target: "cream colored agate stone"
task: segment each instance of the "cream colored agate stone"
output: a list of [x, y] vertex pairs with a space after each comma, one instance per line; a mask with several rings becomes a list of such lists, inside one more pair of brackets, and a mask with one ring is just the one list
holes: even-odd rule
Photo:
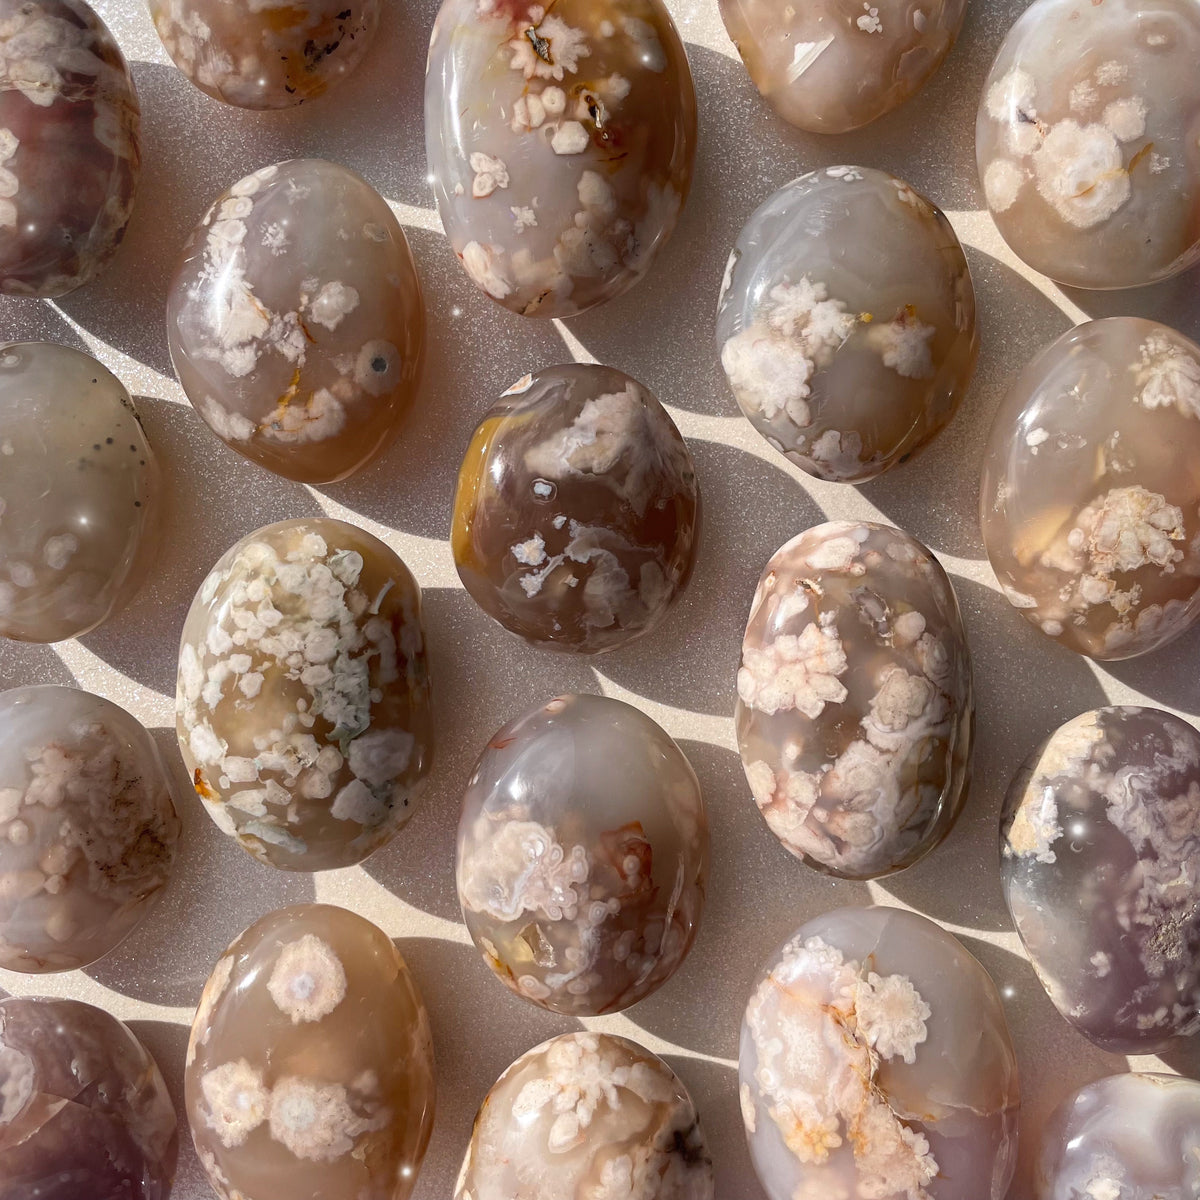
[[773, 446], [808, 473], [827, 480], [861, 483], [904, 461], [928, 444], [952, 418], [970, 382], [978, 353], [974, 294], [967, 262], [953, 229], [939, 210], [900, 179], [867, 167], [834, 166], [799, 177], [766, 199], [741, 230], [727, 267], [717, 311], [717, 345], [725, 375], [743, 413]]
[[592, 1015], [624, 1009], [654, 992], [679, 968], [697, 933], [706, 887], [709, 845], [707, 816], [696, 776], [683, 753], [659, 725], [631, 705], [601, 696], [568, 694], [523, 715], [496, 733], [477, 762], [464, 798], [456, 851], [456, 883], [467, 929], [493, 971], [517, 996], [566, 1015]]
[[818, 870], [848, 878], [873, 878], [907, 867], [934, 848], [948, 833], [964, 802], [970, 773], [974, 704], [970, 655], [953, 586], [934, 556], [912, 536], [882, 524], [834, 522], [816, 526], [785, 544], [770, 560], [758, 584], [745, 633], [737, 682], [736, 730], [742, 761], [754, 799], [773, 833], [791, 853]]
[[976, 125], [977, 162], [986, 202], [1004, 239], [1025, 262], [1062, 284], [1097, 289], [1132, 287], [1166, 279], [1200, 260], [1200, 6], [1189, 0], [1038, 0], [1024, 11], [1005, 39], [985, 83]]
[[1075, 651], [1099, 659], [1124, 659], [1156, 650], [1182, 633], [1200, 613], [1200, 346], [1166, 326], [1138, 318], [1114, 317], [1077, 326], [1049, 346], [1019, 376], [995, 415], [980, 485], [983, 538], [991, 564], [1010, 602], [1045, 633]]
[[696, 102], [689, 65], [681, 40], [662, 0], [560, 0], [550, 5], [517, 0], [444, 0], [433, 29], [426, 76], [425, 115], [427, 153], [437, 205], [450, 243], [471, 279], [487, 294], [517, 314], [568, 317], [623, 293], [643, 276], [672, 231], [689, 188], [696, 141]]
[[757, 89], [783, 119], [800, 128], [815, 133], [836, 134], [858, 128], [889, 112], [920, 90], [941, 64], [953, 46], [964, 19], [967, 0], [819, 0], [805, 4], [784, 4], [777, 0], [720, 0], [721, 17]]
[[83, 0], [0, 0], [0, 293], [57, 298], [90, 281], [108, 264], [122, 239], [132, 211], [140, 167], [140, 108], [129, 66], [104, 22]]
[[420, 284], [406, 237], [383, 198], [356, 174], [327, 160], [303, 159], [267, 166], [234, 184], [212, 206], [187, 243], [167, 301], [167, 332], [172, 361], [189, 400], [217, 435], [233, 449], [277, 473], [309, 484], [330, 483], [351, 475], [388, 444], [416, 394], [424, 343], [424, 314]]
[[304, 903], [264, 915], [239, 936], [215, 965], [201, 996], [189, 1040], [184, 1078], [187, 1114], [196, 1151], [212, 1185], [222, 1200], [404, 1200], [412, 1194], [432, 1129], [435, 1095], [433, 1046], [427, 1010], [409, 968], [387, 935], [366, 919], [339, 907]]
[[1016, 1057], [996, 987], [984, 969], [953, 936], [919, 914], [898, 909], [845, 907], [808, 921], [774, 957], [755, 985], [741, 1027], [739, 1074], [741, 1107], [754, 1167], [770, 1200], [828, 1200], [857, 1197], [875, 1200], [1003, 1200], [1016, 1162], [1019, 1094]]
[[250, 0], [249, 4], [229, 0], [148, 0], [150, 13], [165, 48], [179, 70], [204, 93], [229, 104], [250, 109], [281, 109], [319, 96], [357, 68], [374, 36], [380, 15], [380, 0]]
[[496, 1081], [479, 1110], [453, 1200], [614, 1200], [714, 1200], [713, 1166], [694, 1105], [682, 1082], [665, 1062], [628, 1038], [585, 1031], [555, 1037], [523, 1054]]
[[35, 973], [83, 968], [110, 951], [144, 918], [169, 878], [181, 825], [157, 748], [144, 726], [122, 709], [98, 696], [69, 687], [31, 686], [0, 693], [0, 968]]
[[179, 747], [198, 794], [216, 824], [259, 860], [284, 869], [313, 871], [356, 864], [388, 840], [409, 819], [429, 769], [432, 753], [430, 690], [418, 586], [401, 560], [381, 541], [350, 524], [327, 518], [279, 522], [248, 534], [218, 561], [198, 591], [183, 627], [176, 704]]
[[116, 613], [141, 585], [150, 566], [152, 518], [159, 477], [157, 465], [130, 396], [119, 380], [91, 356], [66, 346], [36, 342], [0, 346], [0, 635], [22, 641], [49, 643], [83, 635]]

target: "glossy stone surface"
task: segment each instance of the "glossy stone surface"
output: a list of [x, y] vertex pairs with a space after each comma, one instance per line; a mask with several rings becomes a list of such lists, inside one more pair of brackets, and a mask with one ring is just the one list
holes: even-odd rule
[[407, 821], [430, 768], [433, 718], [418, 586], [401, 560], [382, 542], [353, 525], [327, 518], [279, 522], [246, 535], [217, 562], [194, 598], [182, 634], [176, 702], [178, 735], [184, 763], [213, 821], [259, 860], [289, 870], [313, 871], [356, 864], [384, 843]]
[[469, 276], [485, 293], [517, 313], [547, 317], [568, 317], [625, 292], [644, 274], [673, 229], [690, 184], [696, 137], [696, 100], [684, 47], [662, 0], [561, 0], [549, 6], [518, 0], [444, 0], [432, 32], [426, 78], [425, 111], [427, 153], [437, 203], [448, 238]]
[[1002, 236], [1027, 264], [1062, 283], [1087, 289], [1132, 287], [1168, 278], [1200, 260], [1200, 71], [1200, 8], [1191, 0], [1037, 0], [1024, 11], [1005, 39], [985, 83], [976, 126], [977, 161], [985, 198]]
[[28, 642], [53, 642], [83, 635], [111, 616], [133, 596], [151, 566], [153, 509], [160, 475], [130, 396], [120, 381], [91, 356], [53, 343], [19, 343], [0, 347], [0, 635]]
[[129, 1028], [101, 1009], [74, 1000], [11, 998], [0, 1000], [0, 1199], [14, 1200], [167, 1200], [176, 1164], [178, 1142], [176, 1115], [159, 1068]]
[[464, 798], [456, 852], [456, 883], [467, 929], [494, 972], [513, 992], [547, 1009], [570, 1015], [591, 1015], [624, 1009], [651, 994], [673, 974], [688, 953], [697, 931], [705, 893], [708, 862], [708, 820], [696, 775], [678, 747], [656, 722], [623, 702], [594, 695], [570, 695], [528, 712], [496, 733], [476, 764]]
[[132, 211], [140, 164], [140, 110], [133, 80], [124, 57], [104, 23], [83, 0], [0, 0], [0, 293], [57, 298], [93, 279], [109, 263], [123, 236]]
[[967, 263], [955, 232], [940, 211], [901, 180], [868, 167], [834, 166], [795, 179], [766, 200], [743, 227], [729, 261], [718, 307], [717, 347], [727, 379], [743, 413], [774, 447], [813, 476], [843, 482], [862, 482], [911, 457], [937, 435], [954, 415], [971, 379], [978, 353], [974, 293]]
[[1051, 344], [1017, 378], [995, 416], [984, 463], [981, 493], [983, 539], [992, 566], [1010, 602], [1046, 634], [1077, 652], [1099, 659], [1123, 659], [1158, 649], [1183, 632], [1200, 614], [1200, 360], [1200, 347], [1166, 326], [1138, 318], [1116, 317], [1080, 325]]
[[1085, 1086], [1063, 1102], [1042, 1133], [1035, 1179], [1035, 1200], [1075, 1200], [1079, 1197], [1106, 1200], [1191, 1200], [1200, 1194], [1200, 1160], [1195, 1151], [1200, 1142], [1200, 1082], [1167, 1074], [1133, 1073], [1110, 1076]]
[[191, 402], [221, 440], [240, 453], [282, 475], [308, 483], [329, 483], [351, 475], [388, 443], [415, 396], [423, 351], [424, 315], [420, 285], [406, 237], [384, 199], [359, 176], [335, 163], [307, 158], [268, 166], [237, 182], [216, 201], [188, 240], [167, 301], [167, 335], [174, 367]]
[[999, 996], [989, 975], [955, 938], [921, 915], [897, 909], [846, 907], [807, 922], [772, 959], [751, 994], [742, 1026], [739, 1068], [741, 1106], [755, 1170], [770, 1200], [831, 1200], [835, 1197], [869, 1197], [873, 1200], [1003, 1200], [1012, 1176], [1017, 1150], [1018, 1067]]
[[934, 556], [913, 537], [883, 524], [838, 522], [816, 526], [788, 542], [771, 558], [758, 584], [745, 633], [737, 685], [736, 731], [743, 765], [753, 796], [771, 829], [789, 851], [816, 869], [847, 878], [872, 878], [904, 868], [926, 854], [947, 835], [963, 804], [970, 772], [974, 706], [970, 653], [952, 585]]
[[712, 1200], [714, 1193], [712, 1166], [694, 1104], [682, 1082], [665, 1062], [631, 1040], [601, 1033], [579, 1032], [558, 1036], [526, 1052], [501, 1075], [480, 1106], [454, 1200], [591, 1200], [595, 1197], [613, 1197], [617, 1200]]
[[216, 99], [248, 109], [276, 109], [289, 107], [319, 96], [358, 67], [374, 36], [380, 15], [380, 0], [255, 0], [249, 6], [224, 0], [148, 0], [150, 12], [162, 42], [175, 64], [198, 88]]
[[662, 619], [691, 576], [699, 534], [700, 494], [690, 453], [670, 416], [647, 389], [620, 371], [596, 365], [570, 364], [542, 369], [511, 386], [478, 424], [460, 470], [453, 517], [452, 544], [458, 574], [477, 604], [509, 630], [540, 646], [589, 653], [610, 650], [652, 630]]
[[1061, 725], [1028, 759], [1009, 788], [1002, 820], [1001, 869], [1007, 903], [1034, 969], [1062, 1016], [1103, 1048], [1119, 1053], [1147, 1054], [1168, 1048], [1173, 1038], [1200, 1032], [1200, 732], [1178, 717], [1152, 707], [1101, 707]]
[[967, 0], [855, 0], [850, 4], [824, 0], [798, 5], [782, 5], [776, 0], [720, 0], [721, 17], [759, 92], [785, 120], [802, 129], [818, 133], [835, 134], [858, 128], [891, 111], [922, 88], [952, 48], [963, 22]]
[[435, 1097], [433, 1048], [427, 1011], [408, 967], [388, 937], [369, 921], [342, 908], [306, 903], [265, 915], [239, 936], [215, 965], [201, 996], [188, 1047], [185, 1080], [187, 1114], [198, 1156], [221, 1200], [333, 1200], [404, 1200], [412, 1193], [431, 1132]]
[[85, 967], [111, 950], [144, 918], [170, 875], [181, 827], [157, 747], [143, 726], [123, 709], [98, 696], [69, 687], [33, 686], [0, 692], [0, 968], [37, 973]]

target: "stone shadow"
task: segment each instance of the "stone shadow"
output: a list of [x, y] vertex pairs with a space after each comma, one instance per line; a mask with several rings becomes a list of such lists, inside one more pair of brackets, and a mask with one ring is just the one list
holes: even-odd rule
[[1200, 620], [1178, 639], [1155, 652], [1123, 661], [1100, 663], [1102, 669], [1121, 682], [1161, 705], [1179, 710], [1183, 714], [1200, 719]]
[[1200, 341], [1200, 304], [1196, 303], [1200, 289], [1200, 267], [1194, 267], [1172, 279], [1140, 288], [1109, 291], [1094, 291], [1064, 287], [1062, 292], [1095, 320], [1113, 316], [1137, 316], [1161, 322], [1174, 328], [1194, 340]]

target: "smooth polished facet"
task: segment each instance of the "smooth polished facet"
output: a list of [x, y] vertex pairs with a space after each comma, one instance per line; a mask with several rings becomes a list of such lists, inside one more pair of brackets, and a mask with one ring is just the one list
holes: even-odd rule
[[706, 887], [709, 845], [707, 816], [696, 776], [682, 752], [660, 726], [629, 704], [599, 696], [570, 694], [527, 713], [496, 733], [476, 764], [463, 803], [456, 853], [457, 888], [468, 930], [493, 971], [515, 993], [547, 1009], [570, 1015], [593, 1015], [627, 1008], [659, 988], [681, 964], [696, 936]]
[[1018, 377], [995, 416], [984, 464], [981, 491], [983, 538], [992, 566], [1010, 602], [1046, 634], [1077, 652], [1099, 659], [1124, 659], [1160, 648], [1185, 631], [1200, 614], [1200, 358], [1200, 347], [1165, 325], [1137, 318], [1116, 317], [1080, 325], [1051, 344]]
[[320, 159], [303, 159], [265, 167], [236, 183], [214, 203], [187, 243], [167, 301], [167, 332], [172, 361], [190, 401], [220, 439], [239, 453], [284, 476], [314, 485], [341, 480], [359, 469], [388, 444], [416, 395], [424, 342], [424, 312], [420, 285], [406, 237], [383, 198], [354, 172]]

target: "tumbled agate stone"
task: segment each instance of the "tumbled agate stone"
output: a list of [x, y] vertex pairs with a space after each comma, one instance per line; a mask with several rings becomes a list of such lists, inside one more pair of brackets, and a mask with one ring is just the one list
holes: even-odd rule
[[83, 0], [0, 0], [0, 293], [48, 297], [62, 296], [92, 279], [108, 264], [123, 236], [132, 211], [140, 164], [140, 110], [133, 80], [124, 57], [104, 23]]
[[913, 911], [846, 906], [807, 922], [772, 959], [753, 989], [742, 1024], [739, 1069], [741, 1107], [754, 1167], [770, 1200], [830, 1200], [834, 1197], [869, 1197], [873, 1200], [1003, 1200], [1015, 1167], [1019, 1095], [1016, 1059], [997, 989], [984, 969], [952, 935]]
[[194, 598], [181, 639], [176, 706], [180, 750], [197, 792], [216, 824], [259, 860], [284, 869], [312, 871], [356, 864], [384, 843], [409, 819], [433, 755], [430, 690], [418, 586], [401, 560], [381, 541], [350, 524], [327, 518], [279, 522], [246, 535], [217, 562]]
[[646, 388], [620, 371], [596, 365], [568, 364], [526, 375], [503, 394], [476, 429], [460, 470], [453, 517], [452, 546], [458, 574], [475, 601], [506, 628], [538, 646], [589, 653], [610, 650], [652, 630], [662, 619], [691, 576], [699, 533], [700, 495], [691, 454], [669, 415]]
[[966, 0], [849, 0], [845, 3], [822, 0], [805, 4], [782, 4], [775, 0], [719, 0], [724, 24], [759, 92], [785, 120], [804, 130], [831, 135], [858, 128], [889, 112], [917, 92], [937, 70], [955, 42], [965, 15]]
[[1157, 1072], [1113, 1075], [1084, 1086], [1063, 1102], [1041, 1133], [1041, 1147], [1035, 1171], [1035, 1200], [1192, 1200], [1200, 1194], [1200, 1082]]
[[91, 356], [53, 343], [20, 343], [0, 347], [0, 635], [28, 642], [53, 642], [85, 634], [115, 613], [140, 586], [150, 565], [148, 546], [158, 475], [157, 466], [129, 394], [117, 378]]
[[226, 103], [250, 109], [282, 109], [315, 98], [356, 69], [376, 33], [381, 0], [252, 0], [248, 5], [227, 0], [148, 0], [150, 12], [161, 40], [176, 66], [203, 92]]
[[325, 160], [305, 159], [268, 166], [236, 183], [214, 203], [187, 243], [168, 298], [167, 333], [173, 363], [189, 400], [217, 435], [234, 450], [280, 474], [306, 483], [329, 483], [351, 475], [388, 443], [415, 396], [423, 350], [424, 316], [419, 279], [405, 235], [382, 197], [355, 173]]
[[816, 869], [847, 878], [872, 878], [910, 866], [945, 838], [964, 802], [969, 775], [974, 712], [971, 661], [957, 601], [950, 581], [933, 555], [911, 536], [885, 525], [837, 522], [818, 525], [786, 543], [769, 561], [756, 590], [743, 642], [737, 685], [736, 733], [751, 792], [770, 829], [789, 851]]
[[569, 1015], [592, 1015], [624, 1009], [649, 995], [672, 975], [687, 955], [697, 931], [705, 892], [708, 861], [708, 820], [697, 779], [687, 759], [663, 729], [640, 711], [620, 701], [594, 695], [568, 695], [527, 713], [496, 733], [475, 765], [463, 802], [456, 852], [457, 889], [468, 931], [496, 975], [517, 994], [545, 1008]]
[[103, 1010], [75, 1000], [12, 998], [0, 1000], [0, 1197], [4, 1200], [167, 1200], [175, 1170], [178, 1142], [176, 1115], [159, 1068], [130, 1029]]
[[431, 1132], [435, 1094], [433, 1048], [427, 1011], [412, 975], [390, 939], [372, 923], [346, 909], [308, 903], [270, 912], [243, 932], [215, 965], [201, 996], [189, 1040], [184, 1078], [187, 1114], [197, 1154], [221, 1200], [351, 1200], [405, 1200], [412, 1193]]
[[1146, 1054], [1165, 1049], [1173, 1038], [1200, 1030], [1200, 732], [1179, 718], [1156, 708], [1106, 707], [1080, 715], [1059, 728], [1029, 757], [1009, 788], [1002, 821], [1001, 870], [1008, 907], [1035, 971], [1059, 1012], [1083, 1034], [1113, 1053]]
[[1192, 0], [1035, 0], [1018, 19], [1000, 49], [984, 87], [976, 127], [977, 161], [986, 201], [1002, 236], [1026, 263], [1061, 283], [1084, 288], [1118, 288], [1142, 285], [1175, 275], [1200, 259], [1200, 69], [1200, 7]]
[[1045, 633], [1072, 649], [1098, 659], [1123, 659], [1155, 650], [1180, 635], [1200, 613], [1200, 347], [1168, 327], [1139, 318], [1117, 317], [1078, 325], [1049, 346], [1020, 374], [995, 416], [984, 464], [981, 495], [983, 537], [990, 562], [1009, 601]]
[[696, 137], [696, 103], [687, 56], [662, 0], [563, 0], [546, 6], [519, 0], [445, 0], [434, 23], [428, 58], [425, 99], [426, 146], [434, 190], [446, 234], [469, 276], [484, 292], [518, 314], [569, 317], [624, 292], [643, 276], [673, 229], [690, 184]]
[[696, 1109], [684, 1085], [666, 1063], [630, 1039], [585, 1031], [558, 1036], [526, 1052], [501, 1075], [481, 1105], [454, 1195], [455, 1200], [576, 1200], [611, 1197], [615, 1200], [713, 1200], [713, 1169]]
[[742, 229], [728, 264], [718, 308], [717, 344], [722, 366], [739, 406], [754, 426], [778, 450], [810, 474], [827, 480], [859, 482], [872, 478], [923, 448], [952, 418], [971, 379], [978, 352], [974, 295], [968, 266], [957, 237], [942, 212], [902, 181], [870, 167], [834, 166], [799, 177], [766, 199]]
[[30, 972], [66, 970], [86, 966], [111, 950], [141, 921], [168, 880], [181, 826], [156, 745], [143, 726], [123, 709], [98, 696], [69, 687], [31, 686], [0, 693], [0, 968]]

